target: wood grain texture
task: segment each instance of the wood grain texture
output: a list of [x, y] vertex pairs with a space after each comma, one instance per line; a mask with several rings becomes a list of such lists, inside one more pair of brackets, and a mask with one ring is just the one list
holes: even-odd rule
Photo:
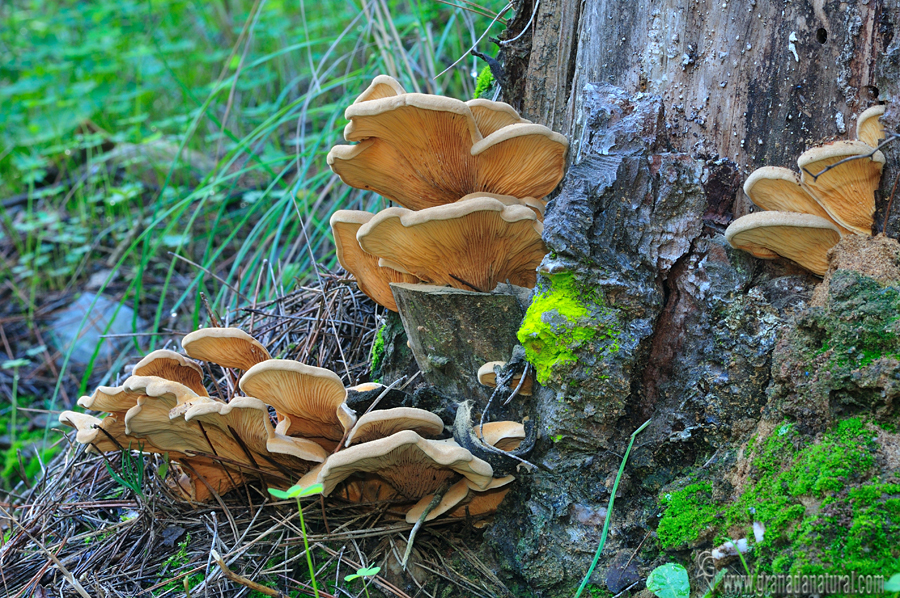
[[[674, 149], [697, 156], [730, 159], [746, 172], [763, 165], [795, 166], [796, 157], [809, 146], [825, 138], [853, 135], [856, 114], [876, 102], [875, 66], [878, 55], [888, 43], [897, 14], [894, 1], [845, 2], [816, 0], [810, 2], [707, 0], [666, 0], [631, 2], [603, 0], [542, 0], [533, 26], [531, 59], [525, 76], [525, 92], [520, 105], [525, 114], [569, 136], [577, 136], [577, 96], [586, 84], [607, 83], [621, 87], [630, 93], [649, 93], [663, 97], [668, 135]], [[791, 34], [795, 36], [796, 59], [791, 49]], [[566, 106], [562, 108], [560, 91], [564, 91]]]

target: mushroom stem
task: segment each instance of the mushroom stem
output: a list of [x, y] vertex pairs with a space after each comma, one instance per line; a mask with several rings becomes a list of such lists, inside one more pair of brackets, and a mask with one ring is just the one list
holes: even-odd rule
[[412, 549], [415, 537], [431, 510], [438, 506], [442, 500], [445, 494], [451, 485], [449, 480], [446, 480], [435, 492], [431, 501], [421, 514], [414, 525], [410, 533], [401, 563], [402, 570], [406, 570], [406, 564]]

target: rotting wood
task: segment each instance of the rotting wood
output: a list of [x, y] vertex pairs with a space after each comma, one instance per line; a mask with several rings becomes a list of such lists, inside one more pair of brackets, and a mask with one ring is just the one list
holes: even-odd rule
[[[441, 389], [442, 393], [461, 399], [472, 398], [482, 408], [486, 405], [493, 389], [479, 384], [476, 371], [487, 361], [508, 361], [517, 342], [516, 336], [528, 301], [529, 289], [523, 289], [516, 295], [502, 292], [480, 293], [444, 287], [400, 283], [391, 285], [409, 339], [410, 347], [426, 381]], [[498, 290], [508, 286], [501, 283]]]

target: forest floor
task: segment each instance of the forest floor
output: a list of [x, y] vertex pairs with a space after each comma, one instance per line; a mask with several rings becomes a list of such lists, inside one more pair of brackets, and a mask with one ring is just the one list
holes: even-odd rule
[[[211, 311], [227, 324], [256, 317], [255, 324], [282, 354], [302, 344], [307, 364], [333, 368], [351, 385], [365, 380], [378, 317], [373, 303], [332, 274], [336, 264], [327, 218], [337, 208], [375, 209], [384, 203], [378, 196], [344, 187], [325, 165], [325, 153], [342, 139], [343, 111], [377, 73], [389, 73], [411, 89], [466, 98], [474, 95], [477, 60], [470, 56], [437, 78], [472, 46], [485, 30], [498, 35], [504, 23], [493, 11], [411, 1], [291, 3], [240, 0], [199, 4], [170, 0], [150, 4], [134, 0], [71, 3], [36, 1], [0, 4], [0, 48], [10, 58], [0, 68], [0, 483], [0, 507], [28, 520], [38, 561], [50, 550], [80, 579], [93, 564], [160, 532], [174, 557], [148, 553], [122, 567], [137, 566], [136, 585], [121, 587], [124, 596], [139, 588], [149, 595], [186, 595], [180, 581], [203, 572], [185, 542], [211, 533], [202, 550], [214, 547], [215, 527], [228, 521], [231, 548], [272, 523], [258, 520], [260, 497], [241, 497], [240, 514], [224, 504], [190, 516], [162, 497], [144, 497], [109, 475], [123, 466], [70, 447], [59, 429], [57, 415], [99, 384], [114, 384], [144, 353], [177, 345], [181, 336], [207, 322]], [[323, 576], [343, 574], [379, 543], [349, 537], [332, 547], [322, 544]], [[297, 533], [287, 518], [252, 550], [267, 563], [280, 538]], [[0, 578], [7, 595], [33, 591], [43, 572], [26, 564], [27, 579]], [[83, 512], [74, 518], [63, 500], [62, 487], [76, 487]], [[274, 584], [284, 583], [290, 564], [253, 572]], [[352, 312], [335, 331], [321, 331], [325, 312]], [[0, 546], [16, 536], [9, 520], [0, 513]], [[140, 470], [152, 481], [158, 464], [147, 459]], [[181, 520], [183, 532], [164, 532]], [[348, 539], [360, 542], [348, 557]]]

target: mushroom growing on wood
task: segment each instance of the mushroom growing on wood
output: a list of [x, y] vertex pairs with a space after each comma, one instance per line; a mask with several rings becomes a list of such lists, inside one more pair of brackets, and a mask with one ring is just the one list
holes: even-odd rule
[[299, 436], [312, 439], [325, 439], [339, 442], [356, 421], [355, 414], [344, 405], [347, 393], [339, 376], [330, 370], [306, 365], [295, 361], [278, 359], [262, 362], [247, 370], [241, 378], [240, 387], [245, 394], [258, 398], [275, 408], [279, 421], [275, 432], [288, 436]]
[[864, 156], [874, 151], [872, 147], [860, 141], [840, 141], [819, 147], [815, 147], [803, 153], [798, 159], [801, 175], [801, 183], [835, 221], [853, 232], [866, 235], [871, 235], [875, 207], [874, 194], [880, 183], [881, 171], [886, 159], [881, 152], [876, 152], [870, 157], [850, 160], [825, 171], [829, 167], [840, 161], [853, 156]]
[[759, 258], [771, 259], [775, 256], [781, 256], [793, 260], [803, 267], [823, 277], [828, 268], [827, 251], [840, 241], [841, 234], [837, 227], [828, 220], [813, 215], [782, 212], [759, 212], [744, 216], [731, 223], [725, 232], [725, 238], [733, 247], [747, 251]]
[[885, 105], [876, 105], [864, 111], [858, 116], [856, 132], [857, 139], [874, 148], [878, 146], [886, 137], [883, 124], [880, 119], [885, 113]]
[[747, 179], [743, 188], [745, 193], [754, 204], [767, 211], [777, 211], [810, 214], [831, 221], [844, 235], [851, 232], [835, 221], [810, 193], [801, 185], [800, 175], [786, 168], [769, 166], [757, 169]]
[[417, 283], [421, 281], [416, 277], [387, 267], [379, 267], [379, 258], [363, 251], [358, 242], [356, 236], [361, 226], [369, 222], [375, 215], [369, 212], [350, 210], [339, 210], [332, 215], [330, 222], [335, 242], [337, 258], [344, 269], [355, 277], [360, 290], [380, 305], [394, 312], [398, 311], [394, 298], [389, 286], [391, 282], [400, 282]]
[[224, 367], [246, 370], [259, 363], [272, 359], [265, 346], [245, 332], [236, 328], [217, 328], [213, 327], [194, 331], [185, 336], [182, 340], [182, 346], [187, 354], [192, 358], [217, 364]]
[[413, 275], [427, 283], [471, 290], [491, 291], [499, 283], [508, 281], [517, 286], [533, 288], [536, 281], [536, 269], [546, 252], [541, 236], [543, 228], [530, 208], [519, 205], [507, 205], [488, 196], [416, 211], [399, 208], [389, 208], [380, 212], [358, 230], [357, 238], [363, 250], [380, 258], [379, 264]]
[[[449, 488], [442, 498], [437, 506], [431, 509], [424, 521], [430, 521], [445, 513], [452, 518], [472, 517], [494, 513], [511, 488], [509, 484], [515, 480], [515, 476], [509, 475], [499, 478], [493, 478], [486, 488], [479, 488], [466, 479], [461, 480]], [[406, 514], [406, 523], [415, 523], [431, 502], [435, 495], [430, 494], [419, 500]]]
[[328, 163], [347, 185], [371, 190], [410, 209], [415, 210], [453, 202], [470, 193], [487, 192], [522, 197], [544, 197], [554, 189], [562, 178], [568, 144], [565, 138], [547, 128], [524, 120], [508, 105], [482, 101], [471, 104], [446, 97], [404, 92], [399, 84], [389, 77], [379, 75], [344, 113], [349, 122], [344, 131], [345, 140], [360, 143], [350, 146], [336, 146], [328, 153]]
[[133, 376], [154, 376], [181, 383], [189, 388], [200, 396], [208, 396], [208, 392], [203, 384], [203, 371], [199, 364], [179, 354], [168, 350], [162, 349], [151, 352], [133, 367]]
[[387, 437], [355, 445], [333, 454], [322, 464], [301, 479], [300, 485], [305, 486], [315, 483], [324, 484], [323, 495], [327, 496], [343, 481], [355, 473], [373, 473], [386, 481], [406, 500], [417, 500], [427, 494], [435, 492], [443, 484], [461, 475], [469, 480], [478, 488], [485, 488], [491, 483], [493, 471], [489, 464], [477, 458], [452, 440], [429, 440], [408, 429]]
[[[477, 374], [479, 382], [483, 385], [491, 387], [496, 387], [496, 377], [495, 368], [503, 368], [506, 364], [506, 362], [501, 361], [487, 362], [479, 368]], [[522, 385], [518, 393], [524, 396], [532, 396], [533, 382], [532, 376], [528, 375]], [[511, 381], [508, 385], [510, 389], [517, 389], [521, 380], [521, 372], [514, 375]]]
[[411, 430], [425, 437], [438, 436], [444, 429], [443, 421], [436, 415], [421, 409], [409, 407], [397, 407], [389, 409], [375, 410], [363, 415], [357, 422], [348, 435], [345, 445], [358, 444], [389, 436], [403, 430]]

